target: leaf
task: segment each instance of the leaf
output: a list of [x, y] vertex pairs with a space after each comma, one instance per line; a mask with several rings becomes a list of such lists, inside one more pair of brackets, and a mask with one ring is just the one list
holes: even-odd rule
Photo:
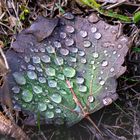
[[[65, 122], [69, 125], [75, 124], [88, 115], [111, 103], [118, 98], [116, 91], [117, 84], [116, 79], [126, 71], [126, 67], [122, 65], [128, 49], [129, 42], [128, 37], [123, 35], [117, 38], [117, 34], [119, 30], [119, 25], [110, 25], [101, 20], [100, 21], [96, 15], [96, 20], [91, 20], [91, 16], [84, 18], [67, 13], [63, 15], [64, 16], [57, 19], [57, 24], [55, 23], [55, 19], [50, 20], [42, 18], [39, 18], [36, 22], [32, 24], [30, 28], [23, 31], [17, 36], [17, 40], [13, 44], [12, 49], [8, 51], [6, 55], [11, 69], [11, 72], [8, 77], [10, 85], [11, 92], [13, 92], [13, 97], [16, 106], [18, 105], [24, 110], [35, 114], [34, 119], [25, 120], [31, 125], [37, 117], [38, 112], [40, 112], [41, 124], [43, 119], [48, 123], [62, 124]], [[45, 31], [49, 31], [49, 34], [45, 35]], [[42, 38], [38, 40], [39, 36]], [[51, 25], [53, 26], [46, 26]]]
[[134, 23], [138, 23], [140, 20], [140, 11], [139, 11], [135, 13], [133, 17], [133, 19]]

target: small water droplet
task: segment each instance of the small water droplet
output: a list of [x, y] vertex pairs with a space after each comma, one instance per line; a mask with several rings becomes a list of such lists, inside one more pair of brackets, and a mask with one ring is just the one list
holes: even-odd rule
[[73, 27], [69, 25], [66, 26], [66, 31], [69, 33], [73, 33], [75, 31], [74, 27]]
[[75, 76], [76, 72], [74, 68], [70, 67], [66, 67], [65, 69], [64, 67], [63, 73], [65, 76], [71, 78]]
[[71, 47], [70, 51], [74, 53], [77, 53], [78, 52], [78, 48], [74, 47]]
[[45, 51], [45, 47], [39, 47], [40, 52], [44, 53]]
[[41, 58], [37, 56], [33, 56], [32, 59], [34, 64], [35, 63], [36, 64], [41, 62], [40, 59]]
[[49, 56], [47, 55], [42, 55], [41, 57], [41, 61], [45, 63], [49, 63], [51, 60]]
[[122, 55], [118, 54], [118, 58], [119, 57]]
[[113, 54], [116, 54], [118, 52], [114, 51], [113, 50]]
[[95, 98], [94, 99], [93, 95], [89, 95], [91, 96], [88, 96], [87, 100], [91, 103], [94, 102]]
[[65, 41], [65, 45], [69, 47], [73, 45], [74, 44], [74, 40], [71, 38], [67, 38]]
[[114, 72], [114, 68], [112, 67], [110, 70], [110, 72]]
[[99, 20], [98, 16], [94, 13], [93, 12], [90, 16], [89, 14], [88, 21], [91, 23], [95, 23], [99, 21]]
[[98, 58], [99, 56], [100, 55], [96, 52], [94, 52], [93, 55], [94, 58]]
[[91, 42], [87, 40], [86, 39], [83, 43], [83, 45], [86, 49], [87, 48], [91, 46]]
[[29, 70], [35, 70], [35, 67], [32, 65], [30, 64], [27, 66]]
[[69, 60], [74, 63], [78, 60], [74, 57], [70, 57]]
[[99, 73], [103, 74], [105, 72], [102, 71]]
[[97, 29], [96, 27], [92, 27], [91, 30], [92, 33], [94, 33], [98, 30]]
[[47, 111], [45, 114], [45, 115], [47, 119], [51, 119], [54, 118], [54, 113], [51, 111]]
[[29, 63], [30, 61], [30, 57], [29, 56], [25, 56], [24, 59], [26, 63]]
[[33, 98], [33, 94], [28, 90], [24, 89], [26, 90], [23, 90], [22, 95], [22, 99], [26, 102], [31, 102]]
[[38, 78], [39, 82], [43, 84], [44, 83], [46, 83], [46, 78], [44, 77], [40, 77]]
[[22, 73], [16, 72], [15, 73], [14, 71], [13, 76], [17, 84], [21, 85], [25, 85], [26, 84], [26, 80]]
[[105, 55], [107, 52], [107, 50], [104, 50]]
[[96, 64], [94, 63], [96, 62], [92, 60], [90, 63], [92, 65]]
[[81, 113], [81, 109], [77, 104], [73, 111], [78, 112], [76, 113]]
[[70, 20], [74, 19], [74, 15], [72, 13], [68, 12], [66, 13], [62, 16], [66, 19]]
[[107, 97], [103, 99], [103, 103], [105, 106], [109, 105], [113, 102], [112, 98], [108, 97]]
[[101, 33], [97, 32], [94, 34], [94, 38], [98, 40], [102, 37]]
[[66, 34], [65, 32], [60, 32], [60, 37], [63, 39], [65, 39], [67, 35]]
[[20, 92], [20, 88], [18, 86], [14, 86], [12, 89], [13, 93], [17, 93], [16, 94]]
[[33, 87], [32, 87], [34, 92], [37, 94], [39, 94], [43, 92], [42, 87], [33, 85]]
[[100, 80], [103, 78], [99, 77], [97, 78]]
[[81, 58], [81, 63], [85, 64], [87, 62], [86, 58]]
[[62, 45], [61, 44], [59, 41], [55, 41], [53, 42], [55, 47], [57, 48], [61, 48]]
[[61, 80], [65, 80], [65, 78], [63, 74], [59, 74], [58, 73], [57, 78]]
[[79, 33], [80, 33], [81, 37], [83, 37], [84, 38], [88, 36], [86, 35], [88, 35], [86, 31], [81, 30]]
[[47, 102], [48, 104], [49, 102], [48, 107], [49, 109], [53, 109], [55, 107], [53, 105], [49, 103], [51, 101]]
[[68, 93], [64, 90], [60, 90], [60, 93], [64, 95], [66, 95]]
[[123, 47], [120, 43], [118, 46], [118, 50], [119, 49]]
[[58, 104], [61, 103], [62, 99], [62, 98], [59, 94], [55, 93], [50, 96], [50, 97], [52, 101]]
[[48, 80], [48, 83], [49, 87], [53, 88], [57, 87], [57, 82], [54, 80]]
[[101, 65], [104, 67], [106, 67], [108, 65], [108, 61], [104, 60], [103, 61]]
[[34, 80], [32, 79], [37, 79], [37, 74], [33, 71], [27, 71], [27, 74], [28, 78]]
[[84, 78], [80, 77], [78, 77], [77, 76], [76, 81], [78, 84], [83, 84], [84, 82]]
[[94, 71], [96, 69], [95, 65], [93, 65], [92, 68]]
[[105, 81], [102, 80], [98, 83], [102, 86], [105, 84]]
[[45, 103], [39, 103], [38, 106], [38, 110], [43, 111], [44, 111], [48, 108], [47, 107]]
[[62, 57], [55, 57], [54, 61], [56, 65], [60, 65], [58, 66], [63, 65], [64, 61]]
[[45, 69], [46, 74], [49, 76], [55, 76], [56, 72], [55, 74], [55, 69], [51, 67], [49, 67]]
[[55, 53], [55, 49], [52, 45], [48, 45], [46, 48], [47, 52], [51, 54], [54, 53]]
[[37, 66], [36, 69], [38, 72], [43, 72], [43, 69], [41, 67]]
[[87, 92], [87, 87], [83, 85], [80, 85], [79, 87], [79, 91], [82, 92]]
[[78, 51], [78, 55], [82, 57], [83, 56], [85, 55], [85, 52], [83, 51]]
[[54, 111], [57, 113], [61, 113], [62, 112], [61, 109], [58, 108]]
[[61, 54], [65, 56], [69, 54], [69, 50], [65, 49], [62, 49], [61, 47], [60, 52]]

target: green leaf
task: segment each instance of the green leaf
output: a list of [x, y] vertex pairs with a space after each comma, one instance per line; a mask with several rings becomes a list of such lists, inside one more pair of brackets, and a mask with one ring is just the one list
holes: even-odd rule
[[135, 13], [133, 17], [133, 19], [134, 23], [138, 23], [140, 20], [140, 11], [139, 11]]

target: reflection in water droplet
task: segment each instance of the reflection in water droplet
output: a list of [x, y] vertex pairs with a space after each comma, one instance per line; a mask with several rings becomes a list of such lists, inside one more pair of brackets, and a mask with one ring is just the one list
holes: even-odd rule
[[83, 56], [85, 55], [85, 52], [83, 51], [78, 51], [78, 55], [82, 57]]
[[65, 32], [60, 32], [60, 37], [63, 39], [65, 39], [67, 35], [66, 34]]
[[54, 113], [51, 111], [47, 111], [45, 114], [46, 118], [50, 119], [54, 118]]
[[61, 48], [62, 45], [61, 44], [59, 41], [55, 41], [53, 42], [55, 47], [57, 48]]
[[27, 71], [27, 75], [29, 79], [34, 80], [32, 79], [37, 79], [37, 74], [33, 71]]
[[22, 99], [26, 102], [31, 102], [33, 98], [33, 94], [28, 90], [24, 89], [26, 90], [23, 90], [22, 95]]
[[32, 65], [30, 64], [27, 66], [29, 70], [35, 70], [35, 67]]
[[58, 104], [61, 103], [62, 99], [62, 98], [59, 94], [55, 93], [50, 96], [50, 97], [52, 101]]
[[113, 102], [112, 98], [108, 97], [107, 97], [103, 99], [103, 103], [105, 106], [109, 105]]
[[91, 96], [88, 96], [87, 100], [91, 103], [94, 102], [95, 98], [94, 99], [93, 95], [89, 95]]
[[113, 50], [113, 54], [116, 54], [118, 52], [114, 51]]
[[81, 58], [81, 63], [85, 64], [87, 62], [86, 58]]
[[21, 85], [25, 85], [26, 84], [26, 80], [23, 75], [24, 74], [17, 72], [15, 72], [14, 71], [13, 76], [17, 84]]
[[74, 47], [71, 47], [70, 51], [74, 53], [77, 53], [78, 52], [78, 48]]
[[70, 78], [74, 77], [76, 73], [75, 69], [74, 69], [71, 67], [66, 67], [65, 69], [64, 67], [63, 73], [65, 76]]
[[63, 74], [59, 74], [58, 73], [57, 78], [61, 80], [65, 80], [65, 78]]
[[52, 104], [48, 104], [48, 108], [51, 109], [55, 108], [54, 107]]
[[17, 93], [16, 94], [20, 92], [20, 88], [18, 86], [14, 86], [12, 89], [13, 93]]
[[38, 78], [39, 82], [43, 84], [44, 83], [46, 83], [46, 78], [44, 77], [40, 77]]
[[110, 72], [114, 72], [114, 68], [112, 67], [110, 70]]
[[118, 50], [119, 49], [123, 47], [120, 43], [118, 46]]
[[75, 63], [77, 60], [75, 57], [71, 57], [69, 58], [70, 62], [71, 62]]

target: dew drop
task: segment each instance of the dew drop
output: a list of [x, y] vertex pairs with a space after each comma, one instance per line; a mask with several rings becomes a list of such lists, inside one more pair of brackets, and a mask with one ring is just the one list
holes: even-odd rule
[[41, 62], [40, 59], [41, 58], [37, 56], [33, 56], [32, 59], [33, 63], [35, 63], [36, 64]]
[[63, 65], [64, 61], [62, 57], [55, 57], [55, 61], [54, 59], [55, 64], [61, 66], [59, 65]]
[[67, 35], [66, 34], [65, 32], [60, 32], [60, 37], [63, 39], [65, 39]]
[[54, 53], [55, 53], [55, 49], [52, 45], [48, 45], [46, 48], [47, 52], [51, 54]]
[[77, 84], [83, 84], [84, 82], [84, 78], [80, 77], [77, 77], [76, 80]]
[[106, 67], [108, 65], [108, 61], [104, 60], [101, 65], [104, 67]]
[[94, 58], [98, 58], [99, 56], [100, 55], [96, 52], [94, 52], [93, 55]]
[[85, 64], [87, 62], [86, 58], [81, 58], [81, 63]]
[[83, 45], [85, 48], [89, 48], [91, 46], [91, 42], [87, 40], [86, 39], [83, 43]]
[[114, 68], [112, 67], [110, 70], [110, 72], [114, 72]]
[[83, 51], [78, 51], [78, 55], [82, 57], [83, 56], [85, 55], [85, 52]]
[[78, 60], [74, 57], [70, 57], [69, 60], [74, 63]]
[[39, 103], [38, 106], [38, 110], [43, 111], [45, 111], [47, 108], [46, 104], [42, 103]]
[[49, 63], [51, 60], [49, 56], [47, 55], [42, 55], [41, 57], [41, 61], [45, 63]]
[[120, 43], [118, 46], [118, 50], [119, 49], [123, 47]]
[[94, 33], [98, 30], [97, 29], [96, 27], [92, 27], [91, 30], [92, 33]]
[[84, 38], [88, 36], [86, 35], [88, 35], [86, 31], [81, 30], [79, 33], [80, 33], [81, 37], [83, 37]]
[[65, 80], [65, 78], [63, 74], [59, 74], [58, 73], [57, 78], [61, 80]]
[[83, 85], [80, 85], [79, 87], [79, 91], [82, 92], [87, 92], [87, 87]]
[[94, 71], [96, 69], [95, 65], [93, 65], [92, 68]]
[[61, 109], [58, 108], [54, 111], [57, 113], [61, 113], [62, 112]]
[[39, 48], [40, 52], [44, 53], [45, 51], [45, 47], [41, 47]]
[[24, 76], [22, 76], [24, 75], [18, 72], [15, 72], [14, 71], [13, 76], [17, 84], [21, 85], [25, 85], [26, 84], [26, 80]]
[[45, 69], [46, 74], [49, 76], [55, 76], [56, 73], [54, 68], [50, 67], [49, 67]]
[[29, 63], [30, 61], [30, 57], [26, 56], [25, 55], [24, 59], [26, 63]]
[[55, 47], [57, 48], [61, 48], [62, 45], [61, 44], [59, 41], [55, 41], [53, 42]]
[[13, 93], [17, 93], [16, 94], [20, 92], [20, 88], [18, 86], [14, 86], [12, 89]]
[[44, 83], [46, 83], [46, 78], [44, 77], [40, 77], [38, 78], [39, 82], [43, 84]]
[[98, 83], [102, 86], [105, 84], [105, 81], [102, 80]]
[[51, 111], [47, 111], [45, 114], [46, 118], [50, 119], [54, 118], [54, 113]]
[[64, 67], [63, 73], [65, 76], [71, 78], [75, 76], [76, 72], [74, 68], [70, 67], [66, 67], [65, 69]]
[[62, 98], [59, 94], [55, 93], [50, 96], [50, 97], [52, 101], [58, 104], [61, 103], [62, 99]]
[[72, 13], [68, 12], [66, 13], [62, 16], [66, 19], [70, 20], [74, 19], [74, 15]]
[[65, 45], [69, 47], [73, 45], [74, 44], [74, 40], [71, 38], [67, 38], [65, 41]]
[[90, 102], [91, 103], [95, 101], [95, 97], [94, 99], [93, 95], [90, 95], [90, 97], [89, 95], [87, 99], [89, 103]]
[[[51, 109], [55, 108], [54, 107], [52, 104], [48, 104], [48, 108]], [[49, 100], [49, 102], [50, 102], [50, 101]]]
[[38, 72], [43, 72], [43, 69], [41, 67], [37, 66], [36, 69]]
[[98, 40], [100, 39], [102, 35], [100, 34], [102, 33], [97, 32], [94, 34], [94, 38]]
[[73, 27], [69, 25], [66, 26], [66, 31], [69, 33], [73, 33], [75, 31], [74, 27]]
[[23, 90], [22, 95], [22, 99], [26, 102], [31, 102], [33, 98], [33, 94], [28, 90], [24, 89], [26, 90]]
[[107, 97], [103, 99], [103, 103], [105, 106], [109, 105], [113, 102], [112, 98], [108, 97]]
[[34, 80], [32, 79], [37, 79], [37, 74], [33, 71], [27, 71], [27, 74], [28, 78]]
[[118, 52], [114, 51], [113, 50], [113, 54], [116, 54]]
[[32, 87], [34, 92], [37, 94], [39, 94], [43, 92], [42, 87], [33, 85], [33, 87]]
[[32, 65], [30, 64], [27, 66], [29, 70], [35, 70], [35, 67]]
[[60, 52], [61, 54], [65, 56], [69, 54], [69, 50], [65, 49], [62, 49], [61, 47]]
[[78, 52], [78, 48], [74, 47], [71, 47], [70, 51], [74, 53], [77, 53]]
[[57, 82], [54, 80], [48, 80], [48, 83], [49, 87], [53, 88], [57, 87]]

